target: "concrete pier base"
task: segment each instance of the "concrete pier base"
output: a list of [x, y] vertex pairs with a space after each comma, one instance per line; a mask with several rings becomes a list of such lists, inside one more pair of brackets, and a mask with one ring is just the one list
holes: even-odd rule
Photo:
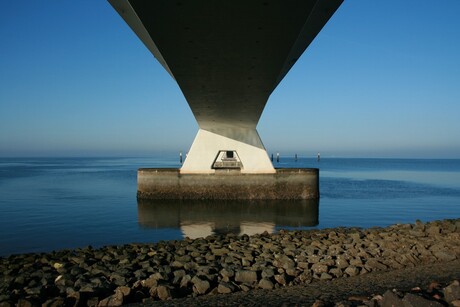
[[278, 169], [272, 174], [247, 174], [237, 171], [227, 170], [217, 171], [212, 174], [181, 174], [178, 169], [152, 169], [144, 168], [138, 170], [138, 187], [137, 198], [142, 199], [230, 199], [236, 200], [253, 199], [314, 199], [319, 198], [319, 169]]

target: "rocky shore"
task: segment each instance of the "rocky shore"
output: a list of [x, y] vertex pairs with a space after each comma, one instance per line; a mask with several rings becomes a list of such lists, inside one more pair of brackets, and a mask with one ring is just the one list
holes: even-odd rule
[[390, 271], [378, 271], [346, 278], [338, 278], [331, 280], [318, 280], [309, 284], [297, 285], [270, 290], [256, 289], [246, 292], [237, 292], [225, 295], [209, 295], [162, 301], [152, 301], [147, 304], [134, 304], [145, 306], [311, 306], [340, 307], [349, 306], [376, 307], [405, 306], [422, 307], [445, 306], [458, 306], [460, 294], [460, 288], [457, 280], [460, 275], [460, 259], [446, 263], [437, 263]]
[[[362, 276], [402, 271], [435, 264], [451, 264], [455, 270], [460, 262], [460, 219], [423, 223], [418, 221], [414, 224], [399, 224], [384, 228], [361, 229], [357, 228], [342, 228], [302, 231], [281, 231], [277, 233], [238, 237], [234, 235], [214, 236], [193, 240], [189, 239], [151, 244], [132, 244], [121, 246], [111, 246], [95, 249], [89, 247], [73, 250], [64, 250], [49, 253], [14, 255], [0, 259], [0, 306], [116, 306], [135, 303], [154, 304], [158, 301], [167, 301], [178, 298], [192, 299], [197, 296], [201, 304], [208, 304], [198, 296], [219, 297], [223, 294], [264, 291], [276, 292], [287, 286], [325, 284], [331, 284], [335, 282], [358, 279]], [[439, 289], [459, 289], [454, 280], [449, 283], [438, 287], [439, 302], [434, 295], [430, 299], [439, 304], [456, 304], [456, 294], [449, 295], [450, 303], [445, 293]], [[361, 300], [358, 305], [381, 304], [382, 300]], [[403, 300], [405, 295], [396, 293], [397, 298]]]

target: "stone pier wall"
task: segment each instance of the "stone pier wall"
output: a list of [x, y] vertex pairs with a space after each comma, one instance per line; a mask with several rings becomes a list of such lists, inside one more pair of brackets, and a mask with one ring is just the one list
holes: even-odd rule
[[178, 169], [150, 169], [144, 168], [138, 170], [138, 188], [137, 197], [143, 199], [256, 199], [312, 199], [319, 198], [319, 169], [277, 169], [275, 174], [244, 174], [234, 171], [220, 171], [213, 174], [181, 174]]

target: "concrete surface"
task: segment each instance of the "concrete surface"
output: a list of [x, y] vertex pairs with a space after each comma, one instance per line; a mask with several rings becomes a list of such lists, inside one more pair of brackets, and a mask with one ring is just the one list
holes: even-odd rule
[[223, 170], [212, 174], [181, 174], [178, 169], [145, 169], [138, 169], [138, 190], [137, 194], [139, 199], [312, 199], [319, 198], [319, 169], [277, 169], [275, 174], [244, 174], [238, 171]]
[[221, 131], [211, 132], [206, 130], [200, 129], [185, 160], [183, 165], [180, 170], [181, 173], [214, 173], [216, 170], [211, 167], [216, 158], [217, 154], [220, 150], [229, 150], [236, 151], [243, 164], [241, 169], [241, 173], [275, 173], [275, 170], [256, 130], [243, 128], [232, 128]]

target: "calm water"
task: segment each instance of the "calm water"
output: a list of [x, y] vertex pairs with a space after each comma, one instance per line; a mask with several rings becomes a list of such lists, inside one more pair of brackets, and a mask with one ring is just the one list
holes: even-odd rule
[[312, 159], [300, 159], [296, 162], [292, 159], [282, 158], [280, 163], [275, 163], [275, 167], [320, 167], [321, 201], [285, 202], [268, 201], [246, 202], [186, 202], [153, 202], [136, 200], [136, 170], [140, 167], [180, 167], [176, 157], [150, 159], [132, 158], [66, 158], [0, 159], [0, 255], [78, 247], [89, 245], [97, 246], [135, 242], [145, 242], [203, 236], [213, 233], [253, 233], [267, 231], [272, 232], [284, 228], [322, 228], [340, 226], [385, 226], [390, 224], [460, 217], [460, 160], [354, 159], [322, 159], [319, 163]]

